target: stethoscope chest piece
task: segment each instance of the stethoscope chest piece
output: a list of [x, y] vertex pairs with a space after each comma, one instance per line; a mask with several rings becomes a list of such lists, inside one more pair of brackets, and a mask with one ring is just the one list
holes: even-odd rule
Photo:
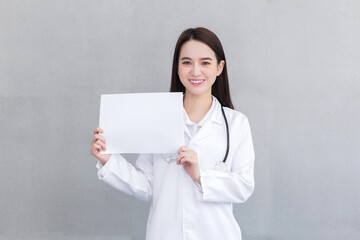
[[219, 171], [225, 172], [229, 172], [229, 168], [227, 167], [226, 163], [223, 162], [219, 162], [215, 164], [214, 169], [214, 170]]

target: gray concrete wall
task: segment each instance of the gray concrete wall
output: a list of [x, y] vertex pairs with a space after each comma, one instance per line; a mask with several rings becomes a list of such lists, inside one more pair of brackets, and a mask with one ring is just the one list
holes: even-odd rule
[[[188, 1], [72, 0], [0, 0], [0, 193], [0, 239], [137, 239], [144, 239], [148, 205], [114, 190], [97, 179], [95, 166], [96, 161], [89, 153], [92, 131], [98, 124], [100, 94], [111, 93], [168, 91], [173, 50], [178, 35], [187, 27], [204, 26], [214, 31], [222, 40], [227, 56], [232, 96], [237, 110], [241, 111], [249, 117], [252, 128], [256, 155], [256, 191], [246, 204], [234, 206], [235, 215], [242, 229], [245, 240], [277, 240], [360, 239], [360, 127], [360, 0], [316, 0], [312, 1], [294, 0]], [[132, 163], [137, 155], [128, 155]]]

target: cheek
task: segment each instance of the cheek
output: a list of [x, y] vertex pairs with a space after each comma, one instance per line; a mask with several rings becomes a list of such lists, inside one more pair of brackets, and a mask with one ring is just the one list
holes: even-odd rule
[[214, 81], [216, 79], [217, 75], [217, 70], [215, 69], [216, 70], [212, 69], [210, 69], [204, 73], [208, 79], [210, 79]]
[[188, 71], [186, 67], [180, 66], [179, 66], [178, 70], [178, 74], [180, 79], [185, 76], [186, 76]]
[[185, 71], [184, 67], [179, 66], [178, 69], [178, 76], [180, 80], [180, 81], [184, 86]]
[[185, 69], [184, 66], [180, 65], [178, 67], [178, 73], [180, 74], [184, 73]]

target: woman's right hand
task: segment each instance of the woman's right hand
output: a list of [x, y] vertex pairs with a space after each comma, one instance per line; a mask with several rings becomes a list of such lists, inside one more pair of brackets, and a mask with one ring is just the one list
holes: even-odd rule
[[91, 143], [90, 153], [94, 156], [99, 160], [100, 160], [103, 165], [105, 165], [108, 160], [110, 159], [111, 155], [112, 154], [100, 154], [100, 151], [106, 149], [105, 140], [105, 138], [98, 133], [102, 133], [105, 131], [101, 128], [99, 127], [94, 130], [94, 137]]

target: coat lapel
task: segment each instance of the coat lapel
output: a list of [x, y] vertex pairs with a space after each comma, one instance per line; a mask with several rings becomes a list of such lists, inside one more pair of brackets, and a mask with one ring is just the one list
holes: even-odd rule
[[207, 121], [200, 129], [195, 135], [192, 139], [190, 133], [187, 126], [185, 126], [185, 133], [190, 140], [189, 145], [190, 145], [206, 138], [211, 136], [215, 134], [220, 130], [222, 130], [225, 123], [222, 114], [221, 110], [221, 106], [217, 99], [214, 96], [213, 99], [215, 102], [215, 104], [213, 112], [212, 112], [210, 117]]

